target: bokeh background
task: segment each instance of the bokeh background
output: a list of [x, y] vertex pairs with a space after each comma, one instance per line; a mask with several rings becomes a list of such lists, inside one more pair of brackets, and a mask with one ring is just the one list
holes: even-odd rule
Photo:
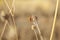
[[[37, 16], [38, 20], [37, 20], [39, 27], [39, 28], [41, 31], [41, 35], [42, 35], [44, 40], [49, 40], [51, 32], [53, 20], [55, 11], [56, 4], [57, 0], [15, 0], [14, 7], [15, 5], [15, 9], [13, 13], [14, 13], [14, 18], [16, 23], [18, 36], [18, 40], [36, 40], [36, 37], [32, 29], [31, 30], [32, 22], [31, 24], [29, 17], [30, 19], [31, 15]], [[12, 21], [10, 16], [11, 16], [9, 13], [9, 11], [5, 3], [4, 4], [4, 0], [0, 0], [0, 36], [3, 29], [4, 25], [5, 22], [1, 20], [1, 12], [3, 11], [5, 16], [7, 13], [9, 16], [9, 26], [7, 23], [7, 26], [2, 38], [2, 40], [16, 40], [16, 36], [14, 30], [16, 29], [14, 29]], [[60, 40], [60, 0], [59, 1], [58, 13], [56, 22], [55, 27], [53, 38], [53, 40]], [[10, 9], [12, 5], [11, 5], [13, 0], [6, 0], [9, 5]]]

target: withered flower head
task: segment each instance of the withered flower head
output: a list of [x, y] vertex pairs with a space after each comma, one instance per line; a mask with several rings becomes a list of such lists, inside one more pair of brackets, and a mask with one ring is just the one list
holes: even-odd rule
[[31, 16], [30, 18], [30, 22], [37, 20], [37, 17], [35, 16]]

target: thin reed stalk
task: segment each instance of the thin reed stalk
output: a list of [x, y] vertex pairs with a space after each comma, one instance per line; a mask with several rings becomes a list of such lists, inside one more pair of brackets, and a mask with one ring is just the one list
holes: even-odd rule
[[[14, 18], [13, 11], [13, 9], [12, 11], [8, 4], [6, 0], [4, 0], [4, 2], [9, 10], [10, 13], [12, 17], [13, 23], [15, 28], [16, 34], [16, 39], [18, 40], [18, 37], [17, 30]], [[13, 5], [15, 1], [16, 0], [13, 0], [12, 7]]]
[[38, 36], [35, 30], [33, 30], [35, 34], [36, 38], [36, 40], [38, 40]]
[[31, 20], [32, 19], [33, 26], [34, 24], [35, 26], [36, 27], [39, 34], [41, 40], [43, 40], [43, 38], [41, 34], [41, 32], [38, 26], [37, 20], [35, 16], [32, 16]]
[[59, 0], [57, 0], [55, 12], [54, 18], [53, 22], [52, 29], [50, 37], [50, 40], [52, 40], [53, 35], [55, 26], [57, 15], [58, 8], [59, 2]]
[[36, 38], [36, 40], [38, 40], [38, 36], [36, 32], [34, 27], [36, 26], [32, 25], [32, 30], [34, 31]]
[[1, 40], [6, 28], [6, 26], [8, 22], [7, 19], [4, 24], [4, 26], [2, 32], [0, 36], [0, 40]]

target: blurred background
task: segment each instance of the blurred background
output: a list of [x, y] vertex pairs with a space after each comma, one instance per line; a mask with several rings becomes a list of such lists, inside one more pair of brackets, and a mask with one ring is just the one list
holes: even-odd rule
[[[39, 28], [41, 32], [41, 34], [44, 40], [49, 40], [51, 32], [53, 21], [54, 16], [55, 12], [56, 4], [57, 0], [15, 0], [14, 4], [13, 5], [12, 7], [12, 1], [14, 0], [6, 0], [10, 8], [12, 8], [14, 16], [14, 18], [16, 25], [17, 30], [18, 40], [36, 40], [36, 37], [34, 32], [31, 27], [32, 26], [32, 22], [31, 24], [30, 19], [31, 15], [33, 15], [37, 17], [37, 20]], [[16, 40], [16, 34], [13, 24], [11, 16], [9, 12], [9, 10], [7, 6], [4, 1], [5, 0], [0, 0], [0, 36], [4, 27], [5, 21], [5, 17], [6, 17], [7, 21], [8, 20], [8, 25], [7, 23], [6, 28], [3, 35], [1, 40]], [[60, 40], [60, 23], [59, 25], [60, 21], [60, 0], [59, 1], [58, 11], [56, 23], [55, 26], [55, 28], [53, 36], [53, 39], [51, 40]], [[40, 40], [39, 37], [37, 38]], [[4, 16], [7, 15], [8, 15], [8, 16]], [[39, 35], [38, 34], [38, 36], [39, 36]], [[8, 18], [8, 19], [7, 19], [7, 18]]]

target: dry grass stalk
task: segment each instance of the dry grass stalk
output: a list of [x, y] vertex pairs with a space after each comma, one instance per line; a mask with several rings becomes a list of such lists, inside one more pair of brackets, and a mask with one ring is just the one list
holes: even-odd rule
[[1, 40], [3, 35], [6, 28], [6, 26], [8, 22], [6, 19], [4, 26], [1, 34], [0, 39]]
[[[16, 34], [16, 39], [18, 40], [18, 37], [17, 30], [14, 18], [13, 11], [14, 10], [11, 10], [6, 0], [4, 0], [4, 2], [9, 10], [10, 13], [12, 17], [13, 23], [15, 28]], [[16, 1], [14, 0], [13, 1], [12, 5], [13, 7], [13, 3]]]
[[55, 26], [57, 15], [58, 8], [59, 0], [57, 0], [55, 12], [54, 18], [53, 22], [52, 29], [50, 37], [50, 40], [52, 40], [53, 35]]
[[32, 26], [32, 30], [34, 31], [36, 38], [36, 40], [38, 40], [38, 36], [35, 30], [35, 26], [33, 24]]
[[37, 17], [35, 16], [33, 16], [30, 18], [34, 26], [36, 27], [39, 34], [41, 40], [43, 40], [43, 37], [42, 37], [40, 29], [39, 29], [37, 21]]

